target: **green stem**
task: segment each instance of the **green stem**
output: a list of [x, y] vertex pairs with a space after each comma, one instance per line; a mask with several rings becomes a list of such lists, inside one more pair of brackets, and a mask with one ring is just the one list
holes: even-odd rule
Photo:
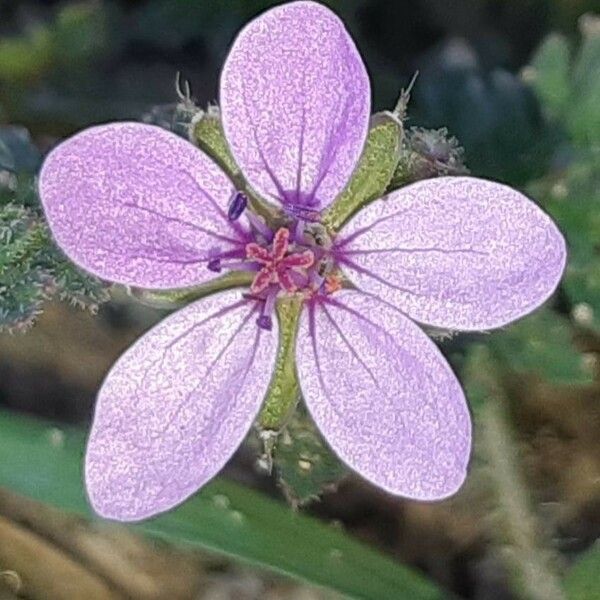
[[488, 396], [481, 410], [481, 447], [490, 466], [490, 471], [501, 512], [503, 527], [498, 529], [504, 543], [509, 545], [511, 550], [507, 555], [507, 562], [514, 582], [522, 596], [530, 600], [565, 600], [559, 577], [555, 570], [557, 558], [545, 542], [519, 467], [519, 454], [512, 435], [511, 426], [506, 409], [506, 398], [496, 375], [493, 363], [486, 350], [482, 349], [482, 355], [476, 379], [486, 390]]

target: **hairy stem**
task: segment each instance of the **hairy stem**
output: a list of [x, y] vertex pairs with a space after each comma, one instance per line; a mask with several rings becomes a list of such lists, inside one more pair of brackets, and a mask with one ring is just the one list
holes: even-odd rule
[[557, 559], [544, 541], [536, 516], [532, 509], [530, 498], [519, 467], [519, 454], [512, 435], [511, 427], [506, 410], [506, 398], [494, 372], [494, 366], [485, 350], [476, 375], [477, 383], [484, 387], [487, 398], [480, 412], [481, 432], [481, 448], [490, 467], [490, 472], [501, 513], [502, 527], [497, 529], [501, 542], [507, 545], [506, 557], [512, 578], [520, 594], [529, 600], [565, 600], [566, 596], [561, 588], [560, 579], [555, 571]]

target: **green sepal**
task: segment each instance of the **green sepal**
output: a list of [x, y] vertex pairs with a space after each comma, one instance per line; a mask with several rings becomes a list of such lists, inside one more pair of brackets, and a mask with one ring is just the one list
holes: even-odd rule
[[219, 108], [216, 106], [209, 106], [206, 112], [202, 112], [192, 121], [190, 135], [193, 142], [216, 161], [230, 177], [235, 182], [240, 176], [240, 170], [235, 161], [231, 153], [223, 130]]
[[297, 294], [280, 298], [277, 303], [277, 315], [279, 323], [279, 343], [276, 362], [273, 374], [257, 424], [260, 432], [279, 432], [286, 423], [296, 406], [299, 398], [299, 387], [295, 362], [295, 347], [299, 320], [304, 300], [303, 295]]
[[429, 178], [450, 175], [454, 176], [468, 174], [469, 172], [464, 163], [464, 151], [455, 137], [450, 135], [446, 128], [434, 129], [428, 129], [420, 127], [412, 127], [404, 134], [397, 164], [388, 188], [388, 193], [410, 183]]
[[343, 478], [347, 471], [343, 465], [326, 444], [315, 425], [305, 411], [299, 408], [290, 419], [278, 441], [273, 453], [273, 462], [279, 483], [288, 501], [295, 508], [301, 507], [320, 497], [324, 491], [332, 489]]
[[210, 105], [206, 112], [202, 112], [192, 120], [190, 132], [191, 141], [212, 158], [228, 175], [238, 190], [243, 191], [248, 197], [250, 209], [260, 216], [262, 216], [271, 227], [283, 219], [283, 213], [278, 207], [258, 196], [258, 194], [248, 186], [239, 167], [236, 163], [230, 150], [224, 132], [219, 108], [215, 105]]
[[339, 230], [356, 212], [370, 202], [383, 196], [391, 180], [398, 162], [403, 131], [402, 122], [395, 114], [388, 112], [374, 114], [371, 120], [371, 124], [363, 153], [347, 187], [323, 215], [323, 224], [334, 232]]
[[188, 288], [175, 289], [169, 290], [147, 290], [133, 287], [128, 290], [131, 296], [142, 303], [151, 307], [162, 309], [176, 309], [209, 295], [232, 288], [241, 287], [248, 287], [252, 282], [254, 273], [247, 271], [231, 271], [221, 276], [216, 278], [205, 284]]

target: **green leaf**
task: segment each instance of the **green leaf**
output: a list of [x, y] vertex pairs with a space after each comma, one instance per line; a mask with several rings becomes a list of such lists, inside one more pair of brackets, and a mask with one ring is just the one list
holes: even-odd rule
[[489, 339], [489, 346], [502, 365], [512, 371], [519, 373], [537, 373], [550, 383], [590, 384], [593, 379], [593, 374], [586, 365], [583, 354], [576, 349], [573, 343], [574, 332], [570, 320], [545, 307], [508, 327], [505, 331], [493, 333]]
[[[366, 600], [441, 600], [443, 592], [411, 570], [368, 548], [337, 529], [311, 518], [296, 514], [284, 505], [232, 482], [217, 479], [179, 508], [134, 528], [165, 539], [207, 549], [264, 568], [340, 592], [347, 597]], [[58, 428], [51, 425], [0, 410], [0, 484], [31, 497], [90, 517], [83, 489], [81, 469], [85, 435], [79, 430]]]
[[[43, 302], [53, 296], [94, 312], [99, 304], [110, 299], [105, 285], [96, 278], [77, 269], [52, 241], [48, 226], [38, 210], [23, 204], [9, 202], [0, 206], [0, 331], [23, 331], [33, 324], [36, 317], [42, 312]], [[12, 192], [8, 195], [18, 198], [18, 194]]]
[[582, 42], [573, 66], [572, 87], [571, 98], [573, 102], [567, 113], [567, 123], [574, 140], [579, 143], [592, 145], [600, 142], [600, 17], [589, 14], [581, 20]]
[[299, 389], [295, 364], [295, 347], [298, 325], [303, 303], [303, 298], [300, 294], [281, 298], [277, 304], [277, 314], [279, 322], [279, 347], [274, 371], [258, 421], [260, 429], [277, 432], [283, 427], [298, 401]]
[[530, 187], [533, 197], [543, 198], [543, 205], [556, 221], [568, 242], [568, 262], [562, 285], [575, 310], [581, 305], [591, 309], [590, 318], [583, 324], [600, 329], [600, 243], [600, 169], [600, 151], [593, 149], [588, 150], [581, 148], [575, 155], [572, 164], [560, 173], [558, 178], [554, 174]]
[[95, 314], [99, 306], [110, 299], [108, 285], [95, 277], [79, 269], [56, 247], [50, 247], [46, 253], [48, 260], [48, 272], [52, 275], [54, 282], [54, 293], [60, 300], [82, 309], [86, 309]]
[[402, 124], [398, 117], [389, 112], [378, 113], [372, 117], [370, 129], [362, 156], [347, 187], [326, 212], [323, 217], [323, 224], [334, 231], [338, 230], [361, 208], [370, 202], [383, 196], [391, 180], [398, 163], [402, 132]]
[[530, 67], [525, 70], [524, 77], [532, 86], [549, 112], [551, 116], [556, 117], [562, 114], [567, 107], [570, 95], [570, 64], [571, 56], [569, 44], [564, 36], [557, 34], [551, 34], [543, 42], [534, 55]]
[[567, 574], [564, 581], [565, 590], [569, 600], [600, 600], [600, 587], [599, 583], [600, 561], [600, 543], [597, 542], [578, 559]]

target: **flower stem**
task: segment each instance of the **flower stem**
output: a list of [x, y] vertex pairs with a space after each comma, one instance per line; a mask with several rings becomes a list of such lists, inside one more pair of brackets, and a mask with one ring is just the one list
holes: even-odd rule
[[476, 376], [477, 383], [484, 388], [487, 397], [480, 411], [481, 437], [481, 448], [490, 468], [490, 473], [501, 513], [502, 527], [496, 529], [502, 543], [508, 545], [510, 551], [506, 553], [506, 563], [515, 586], [522, 597], [532, 600], [565, 600], [566, 596], [562, 590], [559, 576], [556, 572], [557, 557], [545, 542], [519, 467], [519, 453], [512, 435], [511, 426], [506, 409], [506, 397], [496, 375], [494, 365], [486, 350], [482, 349]]

